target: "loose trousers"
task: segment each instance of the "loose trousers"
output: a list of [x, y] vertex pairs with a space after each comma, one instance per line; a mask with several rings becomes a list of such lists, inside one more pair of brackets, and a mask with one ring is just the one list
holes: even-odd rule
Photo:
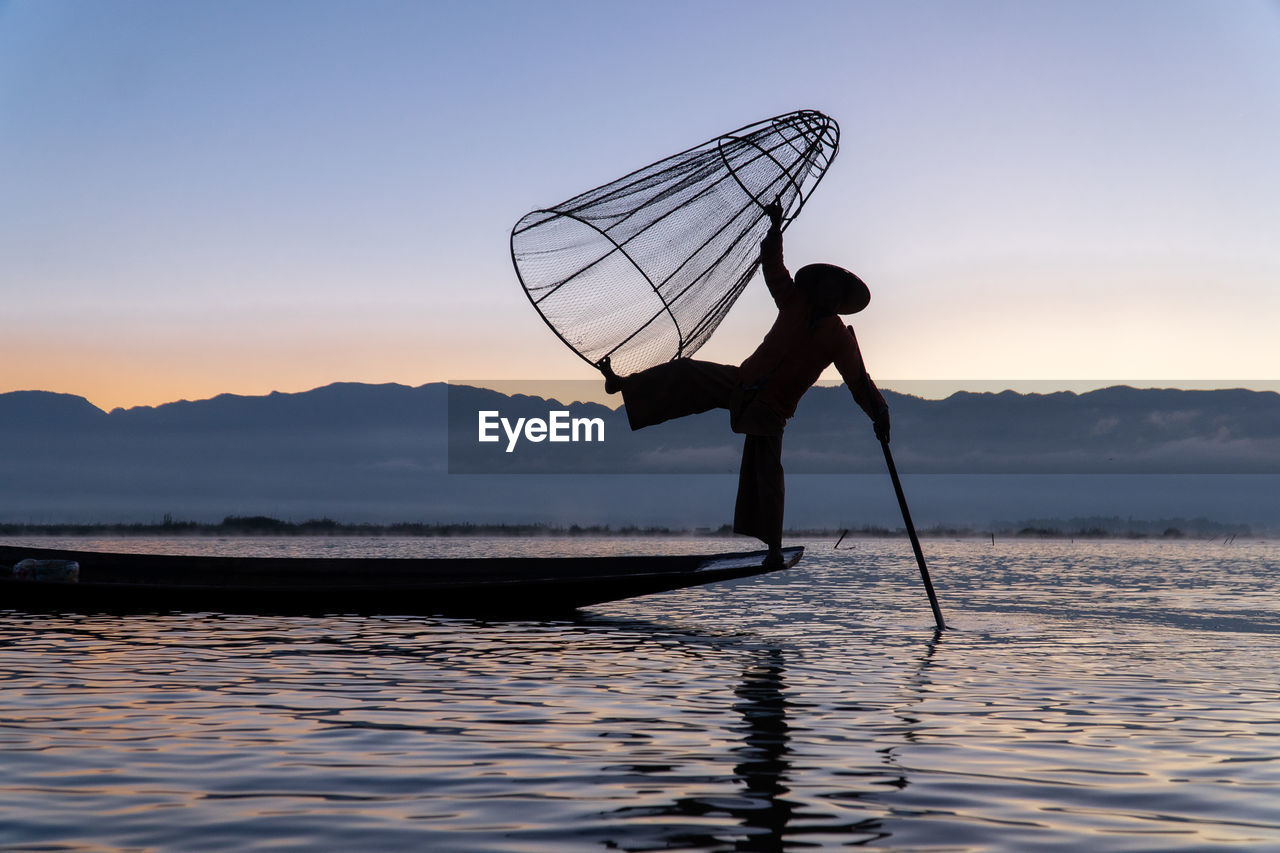
[[636, 430], [672, 419], [720, 408], [729, 410], [732, 431], [745, 435], [733, 526], [734, 532], [755, 537], [771, 547], [781, 546], [785, 495], [784, 472], [781, 462], [782, 438], [786, 418], [741, 385], [738, 367], [688, 359], [677, 359], [632, 375], [626, 379], [622, 392], [631, 429]]

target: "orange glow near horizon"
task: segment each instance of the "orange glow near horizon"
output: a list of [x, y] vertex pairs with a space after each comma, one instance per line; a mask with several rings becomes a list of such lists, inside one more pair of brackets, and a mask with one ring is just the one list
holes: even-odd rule
[[[392, 383], [413, 386], [454, 379], [448, 372], [439, 368], [450, 360], [437, 354], [355, 351], [333, 353], [314, 346], [298, 347], [270, 353], [246, 352], [214, 360], [199, 352], [163, 355], [143, 352], [120, 353], [64, 351], [31, 364], [29, 353], [17, 357], [8, 346], [0, 348], [0, 391], [38, 390], [78, 395], [104, 411], [141, 406], [155, 406], [182, 400], [202, 400], [225, 394], [252, 396], [302, 392], [337, 382]], [[491, 363], [482, 373], [505, 376], [511, 372]]]
[[[224, 348], [191, 341], [188, 347], [115, 350], [71, 342], [37, 351], [28, 343], [11, 339], [0, 344], [0, 392], [37, 390], [78, 395], [104, 411], [210, 398], [223, 394], [250, 396], [303, 392], [337, 382], [392, 383], [415, 387], [432, 382], [453, 382], [494, 388], [502, 392], [560, 396], [617, 407], [621, 399], [591, 390], [598, 381], [596, 372], [554, 340], [514, 363], [503, 352], [463, 359], [446, 345], [430, 346], [421, 341], [349, 341], [332, 349], [306, 340], [280, 341], [270, 347], [243, 348], [212, 357]], [[1144, 376], [1111, 377], [1082, 370], [1072, 377], [1064, 373], [1051, 378], [1027, 376], [981, 377], [947, 376], [941, 369], [934, 378], [873, 371], [880, 387], [921, 397], [943, 397], [957, 390], [1044, 393], [1061, 390], [1081, 392], [1113, 384], [1130, 384], [1139, 387], [1209, 388], [1236, 387], [1280, 391], [1280, 379], [1203, 374], [1197, 377], [1171, 379], [1154, 371]], [[889, 352], [877, 351], [867, 361], [910, 363], [910, 359], [889, 359]], [[824, 384], [842, 381], [831, 369], [823, 378]], [[698, 356], [719, 357], [728, 354], [702, 352]], [[924, 363], [925, 355], [917, 355], [916, 368]]]
[[[39, 390], [79, 395], [105, 410], [211, 398], [220, 394], [258, 395], [301, 392], [340, 381], [418, 385], [439, 381], [463, 381], [495, 387], [507, 381], [598, 381], [598, 373], [557, 340], [510, 282], [502, 299], [490, 304], [433, 304], [431, 293], [402, 303], [358, 302], [315, 304], [303, 311], [289, 305], [213, 306], [200, 313], [175, 309], [131, 312], [90, 307], [60, 311], [57, 337], [51, 337], [39, 323], [12, 329], [0, 341], [0, 391]], [[1040, 286], [1014, 292], [1011, 286], [989, 299], [975, 298], [983, 284], [973, 277], [955, 277], [952, 293], [923, 312], [911, 296], [921, 288], [917, 281], [886, 275], [869, 310], [853, 318], [868, 366], [880, 386], [930, 397], [961, 389], [1085, 390], [1109, 384], [1147, 383], [1144, 387], [1240, 387], [1277, 390], [1271, 339], [1253, 328], [1272, 314], [1270, 306], [1251, 305], [1245, 294], [1219, 287], [1215, 296], [1218, 321], [1208, 325], [1160, 304], [1150, 289], [1107, 296], [1109, 281], [1071, 287], [1042, 272]], [[749, 288], [715, 336], [695, 357], [735, 365], [753, 350], [772, 321], [774, 310], [762, 288]], [[594, 401], [618, 404], [600, 393]], [[832, 369], [823, 378], [839, 381]]]

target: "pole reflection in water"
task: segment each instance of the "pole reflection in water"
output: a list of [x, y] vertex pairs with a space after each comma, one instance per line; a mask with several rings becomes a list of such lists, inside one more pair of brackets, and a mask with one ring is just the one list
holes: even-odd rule
[[908, 694], [902, 707], [894, 711], [894, 715], [902, 724], [899, 733], [903, 743], [895, 743], [879, 750], [883, 757], [885, 764], [894, 769], [896, 778], [894, 785], [899, 791], [909, 786], [906, 768], [901, 765], [895, 753], [901, 748], [918, 742], [918, 733], [923, 725], [919, 717], [914, 715], [911, 708], [925, 700], [928, 687], [931, 683], [928, 674], [931, 663], [943, 636], [943, 628], [934, 629], [933, 635], [920, 659], [914, 675], [905, 686]]
[[[930, 669], [942, 635], [937, 630], [920, 655], [911, 674], [895, 688], [900, 698], [885, 709], [893, 723], [883, 728], [873, 724], [861, 733], [864, 745], [886, 737], [892, 742], [858, 757], [858, 732], [849, 732], [850, 765], [833, 772], [837, 778], [876, 780], [874, 785], [829, 792], [815, 802], [810, 791], [797, 795], [794, 762], [796, 738], [804, 738], [803, 729], [795, 729], [796, 699], [788, 697], [786, 653], [776, 645], [745, 650], [746, 660], [734, 689], [732, 709], [741, 719], [727, 730], [741, 740], [731, 748], [734, 762], [732, 774], [697, 779], [686, 776], [683, 781], [720, 789], [678, 796], [665, 804], [622, 807], [611, 814], [626, 819], [624, 836], [609, 836], [614, 845], [624, 849], [651, 849], [649, 845], [698, 849], [778, 851], [830, 844], [881, 844], [893, 834], [883, 817], [895, 794], [910, 786], [909, 768], [900, 761], [898, 752], [916, 742], [923, 723], [911, 710], [928, 696]], [[876, 755], [888, 772], [865, 762]], [[841, 804], [839, 809], [823, 808], [822, 800]]]
[[[913, 712], [912, 707], [924, 701], [931, 681], [928, 674], [933, 659], [945, 631], [941, 628], [936, 628], [919, 661], [913, 676], [904, 686], [907, 694], [903, 705], [893, 711], [893, 715], [901, 724], [896, 733], [902, 740], [878, 750], [884, 763], [891, 771], [889, 785], [896, 791], [904, 791], [911, 784], [907, 767], [902, 764], [897, 754], [899, 750], [919, 742], [919, 733], [924, 726], [923, 721]], [[894, 833], [879, 820], [869, 820], [862, 825], [862, 829], [878, 830], [878, 840], [888, 839]], [[907, 818], [909, 813], [905, 810], [899, 810], [898, 817]]]
[[[786, 663], [783, 651], [775, 646], [756, 651], [743, 671], [734, 692], [738, 699], [733, 708], [741, 717], [742, 745], [736, 748], [735, 780], [742, 786], [735, 796], [678, 800], [666, 814], [703, 815], [726, 813], [739, 821], [744, 834], [733, 843], [737, 850], [774, 851], [813, 845], [818, 837], [858, 839], [856, 843], [883, 842], [891, 834], [877, 816], [857, 821], [831, 821], [830, 816], [804, 809], [796, 798], [789, 798], [792, 769], [792, 733], [787, 714], [794, 704], [787, 699]], [[896, 733], [902, 741], [878, 750], [892, 771], [892, 788], [901, 791], [909, 786], [908, 769], [900, 763], [895, 753], [903, 746], [916, 742], [922, 722], [910, 709], [925, 699], [930, 681], [928, 673], [943, 633], [937, 629], [920, 657], [913, 677], [905, 684], [905, 701], [893, 715], [902, 723]], [[851, 798], [871, 803], [877, 799], [860, 793]]]

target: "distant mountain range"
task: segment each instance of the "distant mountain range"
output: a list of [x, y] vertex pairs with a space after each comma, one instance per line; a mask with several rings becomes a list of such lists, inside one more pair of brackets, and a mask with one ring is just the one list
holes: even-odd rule
[[[730, 432], [725, 412], [713, 412], [631, 433], [622, 410], [440, 383], [417, 387], [339, 383], [302, 393], [220, 397], [104, 412], [78, 396], [36, 391], [0, 393], [0, 521], [154, 520], [165, 513], [204, 521], [238, 513], [381, 521], [720, 524], [730, 516], [741, 438]], [[900, 471], [916, 475], [914, 488], [939, 521], [969, 520], [962, 513], [1007, 517], [1030, 495], [1044, 498], [1020, 516], [1108, 514], [1117, 508], [1097, 505], [1129, 495], [1163, 517], [1216, 511], [1227, 520], [1280, 520], [1272, 485], [1280, 471], [1280, 395], [1272, 392], [1151, 390], [1116, 387], [1083, 394], [959, 394], [937, 401], [886, 392], [893, 415], [893, 449]], [[884, 502], [883, 460], [867, 420], [843, 388], [814, 388], [805, 397], [785, 437], [784, 461], [789, 475], [789, 524], [891, 522], [895, 506]], [[520, 441], [510, 454], [507, 441], [477, 442], [478, 412], [498, 412], [511, 423], [564, 410], [570, 418], [601, 419], [604, 443]], [[1169, 505], [1171, 482], [1139, 473], [1191, 482], [1187, 508]], [[869, 505], [850, 483], [868, 481]], [[1057, 484], [1033, 489], [1027, 476]], [[1100, 484], [1125, 480], [1129, 492]], [[980, 498], [962, 484], [982, 482]], [[805, 477], [835, 472], [864, 477]], [[1053, 506], [1075, 493], [1081, 502]], [[1200, 500], [1220, 489], [1217, 504]]]
[[[1237, 474], [1280, 473], [1280, 393], [1242, 390], [1191, 391], [1114, 387], [1082, 394], [957, 393], [939, 401], [885, 391], [892, 415], [894, 459], [902, 473], [961, 474]], [[492, 391], [461, 386], [449, 386], [449, 469], [456, 472], [515, 472], [734, 473], [737, 469], [742, 439], [729, 431], [727, 413], [716, 411], [631, 433], [624, 412], [586, 403], [563, 406], [574, 417], [602, 417], [608, 439], [603, 445], [518, 443], [512, 453], [505, 452], [509, 442], [476, 443], [477, 412], [489, 409], [516, 417], [547, 417], [548, 403], [540, 398], [508, 397]], [[785, 432], [785, 465], [792, 473], [878, 473], [885, 463], [868, 421], [844, 387], [822, 387], [809, 390]]]

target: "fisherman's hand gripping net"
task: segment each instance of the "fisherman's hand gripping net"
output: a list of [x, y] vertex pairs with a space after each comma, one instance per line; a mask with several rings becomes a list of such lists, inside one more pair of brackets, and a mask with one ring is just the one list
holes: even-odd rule
[[748, 125], [549, 208], [526, 214], [511, 232], [511, 251], [516, 271], [534, 307], [568, 346], [593, 366], [607, 356], [621, 376], [679, 357], [690, 356], [708, 340], [759, 266], [759, 244], [770, 226], [764, 208], [777, 198], [784, 212], [784, 229], [798, 214], [838, 152], [838, 124], [820, 112], [804, 110]]

